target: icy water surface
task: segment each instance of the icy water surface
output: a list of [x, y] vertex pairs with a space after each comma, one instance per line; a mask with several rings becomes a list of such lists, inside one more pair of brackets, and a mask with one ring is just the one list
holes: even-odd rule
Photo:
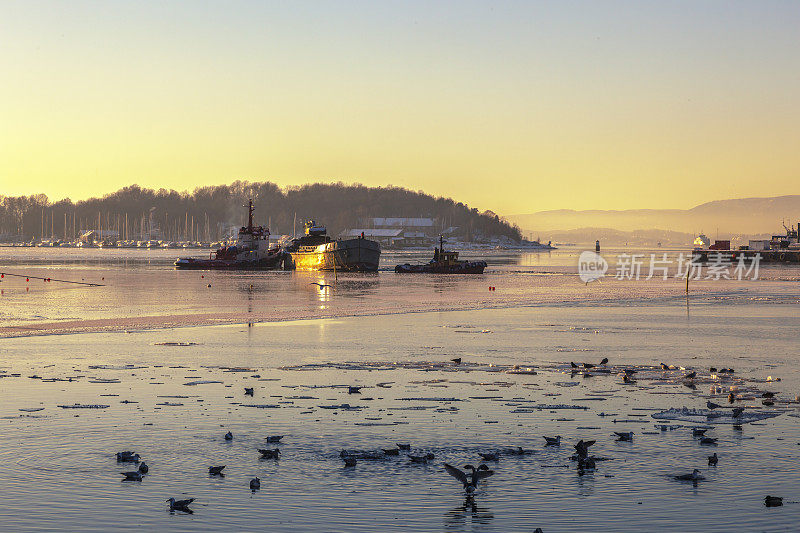
[[[713, 304], [690, 309], [671, 305], [557, 307], [411, 314], [115, 333], [0, 339], [6, 377], [0, 379], [0, 462], [3, 466], [0, 524], [7, 530], [57, 529], [104, 531], [109, 529], [327, 531], [533, 531], [626, 531], [658, 528], [664, 531], [794, 531], [800, 505], [764, 508], [766, 493], [797, 501], [800, 442], [794, 399], [800, 380], [795, 369], [797, 314], [786, 306]], [[781, 415], [735, 429], [730, 423], [706, 424], [717, 446], [703, 446], [691, 433], [692, 421], [652, 419], [651, 414], [673, 407], [704, 408], [708, 397], [723, 405], [731, 385], [738, 387], [737, 406]], [[496, 474], [480, 484], [473, 501], [465, 501], [461, 485], [445, 473], [441, 464], [478, 464], [483, 453], [519, 446], [532, 453], [488, 462]], [[340, 450], [375, 451], [409, 442], [413, 454], [434, 453], [430, 464], [412, 464], [405, 455], [360, 461], [354, 468], [344, 468]], [[129, 466], [115, 463], [114, 452], [124, 450], [139, 452], [152, 470], [141, 483], [119, 481]], [[607, 459], [581, 476], [570, 456], [578, 439], [594, 439], [593, 455]], [[596, 361], [608, 356], [612, 373], [571, 374], [568, 361]], [[165, 498], [196, 497], [193, 515], [166, 512]], [[257, 448], [275, 448], [263, 438], [283, 434], [280, 460], [260, 460]], [[707, 479], [695, 485], [670, 478], [699, 467]], [[635, 364], [640, 371], [635, 384], [623, 384], [618, 372]], [[760, 392], [775, 391], [779, 399], [773, 407], [762, 406]], [[696, 368], [696, 390], [682, 385], [680, 377]], [[734, 377], [709, 373], [708, 367], [734, 366]], [[616, 442], [613, 431], [634, 431], [634, 442]], [[563, 435], [562, 446], [544, 446], [542, 435]], [[224, 479], [207, 475], [211, 465], [227, 465]], [[254, 475], [261, 478], [262, 490], [251, 494], [247, 484]], [[109, 405], [101, 409], [65, 409], [74, 404]], [[718, 453], [718, 467], [707, 467], [707, 455]], [[655, 366], [664, 361], [677, 369], [663, 372]], [[358, 394], [348, 394], [348, 385], [364, 386]], [[253, 397], [244, 395], [244, 387], [254, 387]], [[228, 430], [235, 436], [229, 443], [222, 438]], [[783, 381], [766, 383], [767, 375]]]
[[[0, 351], [0, 530], [32, 530], [307, 531], [546, 531], [795, 531], [799, 513], [800, 435], [796, 397], [800, 390], [796, 341], [800, 325], [796, 271], [775, 268], [764, 282], [698, 282], [687, 302], [677, 281], [580, 284], [569, 270], [573, 256], [548, 258], [496, 257], [484, 276], [450, 279], [444, 276], [402, 277], [387, 271], [361, 276], [340, 276], [333, 291], [321, 291], [308, 284], [318, 275], [298, 273], [186, 273], [169, 270], [169, 261], [44, 259], [41, 255], [10, 260], [4, 269], [107, 282], [104, 288], [80, 289], [4, 279]], [[460, 467], [485, 462], [494, 472], [468, 501], [460, 484], [444, 471], [444, 462]], [[120, 473], [134, 468], [116, 462], [114, 453], [125, 450], [137, 451], [151, 468], [141, 482], [122, 482]], [[579, 470], [571, 457], [578, 439], [597, 440], [589, 452], [598, 459], [595, 469]], [[193, 514], [167, 512], [166, 498], [195, 498]], [[695, 484], [673, 478], [698, 468], [706, 479]], [[705, 446], [690, 430], [700, 424], [717, 443]], [[260, 459], [259, 448], [280, 448], [280, 459]], [[765, 508], [766, 494], [785, 497], [783, 507]], [[360, 456], [354, 468], [344, 467], [342, 449]], [[381, 452], [400, 443], [412, 446], [394, 457]], [[617, 442], [613, 432], [634, 431], [633, 442]], [[745, 407], [740, 429], [731, 417], [733, 407]], [[226, 465], [224, 477], [208, 476], [208, 466]], [[412, 463], [407, 455], [435, 455], [427, 464]], [[561, 446], [545, 446], [544, 436], [562, 435]], [[633, 383], [622, 383], [624, 368], [637, 370]], [[610, 364], [585, 371], [582, 362], [597, 364], [605, 356]], [[247, 483], [258, 475], [262, 489], [251, 493]], [[498, 461], [484, 461], [479, 454], [501, 452]], [[774, 405], [763, 405], [765, 391], [775, 392]], [[53, 336], [46, 333], [103, 330], [107, 331]], [[265, 442], [269, 435], [283, 435], [280, 445]], [[717, 452], [719, 464], [709, 467], [707, 457]], [[235, 324], [186, 326], [217, 321]], [[708, 400], [723, 406], [710, 413]], [[733, 374], [709, 370], [733, 367]], [[697, 412], [664, 411], [686, 407]], [[519, 446], [528, 454], [509, 454]]]

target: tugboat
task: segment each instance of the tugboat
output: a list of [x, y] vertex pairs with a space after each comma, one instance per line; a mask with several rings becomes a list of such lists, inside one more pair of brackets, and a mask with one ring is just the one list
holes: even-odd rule
[[288, 255], [278, 247], [269, 248], [269, 231], [266, 227], [253, 225], [253, 203], [250, 199], [248, 209], [248, 225], [239, 229], [237, 241], [234, 245], [220, 247], [210, 259], [182, 258], [177, 259], [174, 264], [177, 269], [230, 269], [253, 270], [269, 270], [281, 268], [288, 265]]
[[324, 226], [318, 226], [314, 221], [310, 221], [305, 224], [305, 235], [299, 238], [294, 239], [282, 248], [289, 256], [289, 267], [301, 270], [331, 270], [365, 272], [372, 272], [378, 270], [381, 248], [379, 243], [365, 238], [363, 234], [356, 239], [338, 240], [332, 240]]
[[436, 248], [433, 259], [428, 264], [421, 264], [413, 265], [406, 263], [395, 267], [395, 273], [430, 273], [453, 274], [482, 274], [487, 266], [486, 261], [467, 261], [458, 259], [459, 253], [454, 251], [445, 251], [443, 247], [443, 237], [440, 235], [440, 247]]

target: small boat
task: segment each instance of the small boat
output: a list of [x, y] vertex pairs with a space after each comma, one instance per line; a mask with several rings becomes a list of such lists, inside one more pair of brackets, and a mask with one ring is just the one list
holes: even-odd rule
[[445, 251], [443, 247], [443, 237], [440, 236], [440, 247], [436, 248], [433, 259], [428, 263], [414, 265], [406, 263], [395, 267], [395, 273], [431, 273], [454, 274], [482, 274], [487, 266], [486, 261], [467, 261], [458, 259], [459, 253], [454, 251]]
[[277, 246], [273, 248], [269, 248], [269, 229], [262, 226], [253, 226], [253, 208], [252, 199], [249, 203], [248, 226], [240, 228], [236, 244], [229, 246], [223, 246], [216, 251], [213, 256], [207, 259], [191, 258], [180, 258], [173, 263], [177, 269], [222, 269], [265, 270], [278, 269], [288, 266], [288, 255]]

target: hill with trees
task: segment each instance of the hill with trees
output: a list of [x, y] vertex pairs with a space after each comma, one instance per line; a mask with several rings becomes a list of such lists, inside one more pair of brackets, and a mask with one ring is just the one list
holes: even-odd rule
[[366, 220], [373, 217], [424, 217], [436, 219], [441, 229], [456, 227], [454, 235], [468, 241], [500, 237], [518, 241], [521, 237], [517, 228], [490, 211], [481, 212], [453, 199], [438, 197], [397, 187], [367, 187], [362, 185], [330, 184], [317, 183], [294, 187], [282, 188], [271, 182], [237, 181], [229, 185], [198, 187], [193, 192], [162, 189], [154, 190], [132, 185], [102, 197], [73, 202], [68, 199], [52, 202], [43, 194], [16, 197], [0, 196], [0, 235], [29, 239], [52, 238], [73, 240], [85, 230], [100, 229], [119, 231], [120, 238], [139, 239], [146, 224], [155, 222], [169, 240], [218, 240], [232, 227], [246, 224], [246, 204], [252, 198], [256, 207], [255, 220], [258, 225], [269, 225], [272, 234], [291, 234], [297, 220], [297, 232], [302, 231], [302, 221], [313, 220], [327, 226], [330, 234], [335, 235], [344, 230], [365, 227]]

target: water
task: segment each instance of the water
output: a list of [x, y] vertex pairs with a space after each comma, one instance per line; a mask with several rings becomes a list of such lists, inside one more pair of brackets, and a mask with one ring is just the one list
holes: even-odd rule
[[[78, 251], [25, 251], [2, 267], [3, 271], [106, 282], [106, 287], [82, 289], [4, 278], [1, 356], [6, 377], [0, 378], [1, 527], [6, 530], [108, 530], [112, 529], [330, 531], [568, 531], [693, 530], [794, 531], [800, 508], [796, 503], [800, 442], [794, 398], [800, 390], [800, 373], [795, 369], [798, 292], [792, 269], [773, 269], [765, 282], [697, 282], [687, 305], [679, 282], [605, 281], [587, 286], [575, 280], [572, 251], [542, 256], [491, 256], [486, 275], [454, 279], [441, 276], [400, 276], [386, 270], [373, 275], [339, 275], [334, 291], [319, 291], [308, 281], [333, 275], [298, 273], [202, 273], [170, 271], [168, 254], [144, 257], [135, 253], [89, 260]], [[732, 384], [745, 399], [735, 403], [762, 410], [760, 390], [776, 391], [781, 415], [737, 430], [721, 423], [707, 433], [719, 439], [717, 447], [701, 446], [683, 421], [669, 422], [677, 429], [661, 432], [649, 414], [672, 407], [703, 408], [708, 397], [722, 404]], [[490, 467], [497, 473], [480, 484], [473, 502], [465, 502], [462, 487], [442, 470], [443, 461], [459, 466], [481, 460], [477, 453], [518, 445], [535, 453], [520, 457], [505, 455]], [[344, 469], [340, 449], [377, 450], [400, 442], [437, 455], [431, 465], [413, 465], [401, 456]], [[696, 390], [681, 385], [678, 372], [640, 372], [637, 384], [625, 386], [617, 373], [626, 365], [658, 365], [661, 361], [699, 371]], [[152, 470], [142, 483], [122, 483], [113, 452], [131, 449], [141, 454]], [[595, 472], [579, 476], [570, 455], [578, 438], [598, 440], [590, 452], [603, 458]], [[569, 361], [597, 362], [607, 356], [615, 372], [593, 377], [569, 374]], [[267, 435], [285, 434], [280, 461], [258, 459]], [[166, 498], [195, 497], [194, 515], [166, 512]], [[708, 479], [695, 486], [669, 478], [699, 467]], [[721, 381], [710, 376], [708, 367], [735, 367], [735, 377]], [[786, 506], [768, 509], [763, 504], [765, 494], [785, 496]], [[633, 443], [615, 442], [612, 431], [635, 431]], [[208, 465], [227, 464], [225, 478], [208, 477]], [[563, 435], [562, 447], [544, 447], [543, 435]], [[526, 409], [538, 404], [583, 406], [588, 409]], [[62, 409], [74, 403], [109, 405], [104, 409]], [[706, 467], [706, 457], [716, 451], [720, 458], [717, 468]], [[508, 373], [515, 365], [536, 370], [536, 375]], [[263, 489], [251, 494], [248, 481], [260, 476]], [[346, 385], [364, 385], [361, 394], [348, 394]], [[724, 388], [723, 394], [710, 395], [712, 382]], [[346, 403], [360, 409], [324, 409]], [[256, 388], [253, 398], [244, 395], [244, 386]], [[235, 435], [231, 443], [222, 438], [228, 429]], [[195, 380], [223, 382], [185, 386]], [[47, 335], [71, 331], [94, 331], [81, 334]]]

